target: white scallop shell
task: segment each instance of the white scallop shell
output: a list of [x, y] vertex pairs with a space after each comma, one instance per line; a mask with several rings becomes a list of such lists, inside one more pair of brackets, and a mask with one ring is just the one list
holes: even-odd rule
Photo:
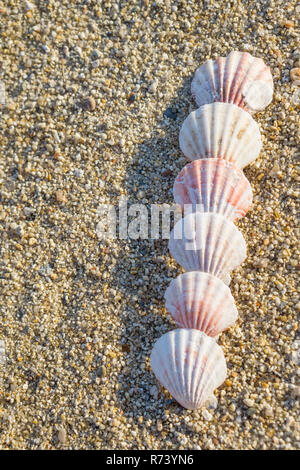
[[228, 276], [232, 270], [240, 265], [246, 257], [246, 244], [243, 236], [236, 226], [225, 217], [219, 214], [211, 213], [203, 213], [198, 212], [187, 215], [176, 223], [170, 235], [169, 245], [169, 249], [172, 255], [179, 264], [187, 271], [200, 271], [207, 272], [219, 278], [224, 282], [228, 282]]
[[196, 409], [202, 406], [206, 400], [210, 397], [215, 389], [222, 384], [226, 377], [227, 372], [225, 358], [222, 350], [215, 340], [199, 330], [191, 329], [176, 329], [164, 335], [155, 342], [151, 355], [150, 362], [154, 373], [160, 382], [182, 406], [188, 409]]
[[199, 107], [205, 104], [215, 102], [222, 102], [233, 103], [251, 113], [264, 109], [272, 100], [274, 86], [270, 68], [266, 65], [262, 59], [256, 58], [245, 52], [232, 51], [227, 57], [220, 57], [215, 60], [209, 60], [197, 69], [191, 85], [192, 94], [196, 102]]
[[229, 288], [218, 278], [207, 273], [196, 271], [191, 271], [180, 275], [171, 282], [165, 294], [166, 308], [171, 314], [176, 323], [179, 328], [189, 328], [201, 330], [206, 334], [213, 337], [218, 335], [223, 331], [231, 326], [237, 320], [238, 314], [234, 300]]
[[202, 106], [198, 109], [190, 113], [183, 123], [179, 136], [179, 142], [181, 150], [189, 160], [212, 158], [219, 158], [227, 160], [233, 163], [239, 168], [243, 168], [257, 158], [262, 146], [261, 136], [258, 125], [250, 115], [250, 114], [233, 104], [223, 103], [213, 103]]
[[191, 205], [190, 211], [209, 212], [215, 212], [225, 216], [232, 221], [244, 216], [247, 212], [252, 202], [252, 190], [249, 182], [241, 170], [232, 163], [222, 159], [205, 159], [194, 161], [185, 166], [177, 177], [174, 184], [173, 191], [175, 201], [186, 211], [187, 205]]

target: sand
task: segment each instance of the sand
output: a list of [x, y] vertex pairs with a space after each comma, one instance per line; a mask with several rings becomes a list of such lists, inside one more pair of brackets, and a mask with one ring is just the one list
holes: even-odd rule
[[[4, 449], [296, 449], [299, 444], [299, 403], [297, 317], [300, 307], [297, 286], [298, 245], [296, 229], [297, 181], [296, 153], [299, 124], [299, 84], [297, 72], [300, 58], [298, 24], [300, 9], [296, 1], [135, 1], [111, 2], [50, 0], [26, 2], [0, 1], [0, 80], [5, 89], [5, 103], [0, 106], [0, 250], [0, 447]], [[120, 196], [127, 196], [130, 203], [172, 203], [172, 182], [186, 163], [177, 141], [182, 122], [195, 107], [189, 88], [195, 71], [205, 60], [227, 54], [232, 50], [246, 51], [265, 60], [272, 70], [275, 86], [274, 99], [267, 109], [255, 115], [264, 139], [260, 157], [244, 171], [254, 190], [253, 209], [237, 224], [248, 244], [248, 259], [234, 272], [230, 286], [239, 312], [239, 321], [219, 338], [228, 366], [228, 379], [215, 393], [215, 399], [198, 411], [185, 410], [157, 383], [148, 363], [154, 340], [176, 326], [165, 310], [163, 296], [170, 281], [182, 271], [168, 252], [167, 240], [98, 240], [96, 233], [98, 205], [105, 203], [117, 205]]]

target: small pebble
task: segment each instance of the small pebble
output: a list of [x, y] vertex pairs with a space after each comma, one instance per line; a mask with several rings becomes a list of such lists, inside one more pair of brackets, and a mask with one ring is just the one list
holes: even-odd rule
[[128, 98], [128, 102], [131, 103], [133, 103], [135, 100], [135, 95], [134, 94], [130, 94]]
[[95, 69], [99, 67], [100, 66], [100, 62], [99, 60], [95, 60], [91, 62], [91, 65], [93, 69]]
[[75, 176], [79, 178], [82, 178], [84, 174], [84, 171], [81, 169], [75, 169], [74, 172]]
[[163, 176], [167, 177], [165, 176], [170, 176], [172, 173], [173, 172], [169, 169], [164, 169], [162, 172], [162, 176]]
[[98, 50], [94, 49], [92, 52], [91, 57], [94, 61], [95, 60], [99, 58], [100, 56], [100, 52]]
[[163, 429], [163, 426], [161, 421], [159, 419], [157, 422], [157, 429], [160, 433]]
[[127, 29], [126, 25], [123, 24], [120, 28], [119, 31], [119, 35], [123, 40], [126, 37], [127, 33]]
[[249, 399], [247, 398], [243, 400], [244, 405], [248, 407], [249, 408], [250, 408], [254, 407], [255, 403], [252, 399]]
[[247, 413], [247, 415], [251, 417], [255, 415], [257, 412], [256, 408], [248, 408]]
[[158, 395], [158, 391], [156, 386], [152, 386], [150, 389], [150, 393], [155, 400], [157, 399]]
[[96, 104], [95, 100], [91, 95], [83, 100], [82, 105], [83, 109], [87, 110], [88, 111], [94, 111], [96, 108]]
[[294, 398], [299, 398], [300, 396], [300, 386], [293, 386], [291, 390], [291, 396]]
[[61, 427], [58, 432], [58, 439], [61, 444], [65, 444], [66, 442], [67, 434], [65, 428]]
[[48, 45], [44, 44], [42, 46], [43, 51], [47, 54], [51, 53], [50, 52], [50, 49]]
[[55, 197], [57, 202], [62, 203], [66, 202], [67, 200], [67, 198], [65, 192], [61, 190], [57, 190], [55, 193]]
[[36, 245], [37, 241], [36, 238], [32, 237], [30, 237], [28, 241], [29, 245], [29, 246], [33, 246]]
[[171, 108], [167, 108], [165, 112], [164, 110], [163, 116], [175, 120], [177, 117], [177, 112]]
[[273, 415], [273, 410], [271, 406], [269, 405], [265, 405], [264, 410], [263, 408], [263, 412], [265, 416], [266, 417], [272, 417]]
[[215, 410], [216, 409], [218, 405], [218, 401], [215, 395], [213, 395], [205, 402], [204, 406], [205, 406], [209, 409]]
[[293, 82], [298, 81], [300, 81], [300, 68], [294, 68], [290, 70], [290, 75], [291, 79]]
[[203, 418], [207, 421], [211, 421], [213, 419], [213, 415], [206, 409], [205, 408], [202, 412], [202, 414]]
[[107, 370], [105, 366], [104, 365], [102, 366], [97, 370], [97, 374], [99, 377], [103, 377], [106, 376]]
[[156, 80], [154, 80], [150, 86], [149, 88], [149, 92], [152, 93], [156, 93], [158, 86], [158, 81]]
[[17, 384], [13, 381], [11, 381], [10, 385], [10, 389], [13, 393], [14, 392], [17, 390]]
[[30, 11], [34, 9], [35, 7], [36, 6], [32, 3], [28, 1], [27, 2], [26, 0], [24, 5], [25, 11]]

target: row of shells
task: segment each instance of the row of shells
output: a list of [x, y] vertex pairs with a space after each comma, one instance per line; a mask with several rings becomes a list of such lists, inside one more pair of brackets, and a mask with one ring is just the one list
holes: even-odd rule
[[171, 282], [165, 294], [166, 310], [170, 313], [178, 328], [163, 335], [154, 345], [150, 360], [153, 371], [159, 381], [184, 408], [193, 409], [201, 407], [211, 396], [216, 388], [222, 384], [227, 374], [226, 363], [223, 352], [217, 341], [219, 335], [236, 321], [238, 314], [233, 297], [228, 286], [231, 279], [231, 272], [246, 259], [246, 242], [234, 222], [246, 214], [252, 202], [251, 185], [241, 170], [258, 157], [262, 144], [259, 128], [251, 115], [267, 106], [271, 102], [273, 91], [273, 82], [270, 70], [261, 59], [256, 58], [247, 53], [233, 51], [228, 56], [206, 61], [196, 72], [191, 86], [192, 94], [199, 108], [188, 116], [183, 123], [179, 137], [180, 148], [190, 163], [185, 166], [175, 180], [173, 191], [175, 202], [181, 206], [184, 217], [173, 227], [168, 247], [172, 255], [185, 271]]

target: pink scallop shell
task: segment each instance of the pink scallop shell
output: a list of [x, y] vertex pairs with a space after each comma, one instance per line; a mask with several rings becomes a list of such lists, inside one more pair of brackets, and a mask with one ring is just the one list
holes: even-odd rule
[[274, 86], [270, 68], [266, 65], [262, 59], [257, 58], [246, 52], [241, 52], [233, 51], [226, 57], [220, 57], [215, 60], [209, 60], [197, 69], [191, 85], [192, 94], [198, 106], [216, 101], [221, 102], [233, 103], [251, 113], [264, 109], [272, 100]]
[[191, 163], [185, 166], [177, 177], [174, 184], [173, 191], [175, 201], [184, 209], [184, 205], [192, 205], [192, 210], [202, 212], [215, 212], [225, 216], [232, 221], [245, 216], [252, 202], [252, 190], [249, 182], [242, 171], [230, 162], [222, 159], [204, 159], [202, 160], [195, 160]]
[[209, 336], [214, 337], [229, 327], [236, 321], [238, 314], [234, 300], [228, 287], [218, 278], [207, 273], [196, 271], [191, 271], [180, 275], [171, 282], [165, 294], [166, 308], [171, 314], [176, 323], [179, 328], [191, 328], [200, 330]]

